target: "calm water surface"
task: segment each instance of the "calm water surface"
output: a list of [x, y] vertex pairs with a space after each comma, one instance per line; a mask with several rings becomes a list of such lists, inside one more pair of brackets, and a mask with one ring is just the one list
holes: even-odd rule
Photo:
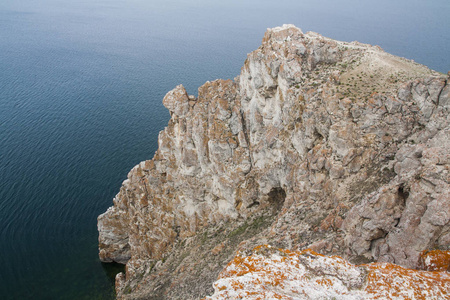
[[239, 72], [247, 53], [257, 48], [266, 28], [291, 22], [306, 31], [311, 30], [336, 39], [377, 44], [389, 52], [412, 59], [445, 73], [450, 69], [450, 1], [361, 1], [282, 1], [261, 1], [101, 0], [78, 1], [60, 0], [1, 0], [0, 8], [0, 299], [109, 299], [113, 298], [113, 278], [116, 268], [102, 265], [97, 258], [96, 216], [107, 209], [129, 170], [140, 161], [151, 158], [157, 148], [157, 134], [167, 123], [169, 115], [161, 103], [164, 94], [181, 82], [192, 95], [204, 81], [220, 78], [234, 78]]

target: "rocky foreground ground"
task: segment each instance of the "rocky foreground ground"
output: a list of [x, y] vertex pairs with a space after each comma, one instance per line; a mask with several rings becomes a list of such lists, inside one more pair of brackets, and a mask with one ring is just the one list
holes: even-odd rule
[[[445, 299], [450, 292], [447, 258], [450, 248], [450, 91], [448, 77], [409, 60], [391, 55], [376, 46], [336, 41], [311, 32], [305, 33], [290, 24], [267, 30], [259, 48], [248, 55], [240, 74], [233, 80], [218, 80], [206, 83], [198, 90], [198, 97], [188, 95], [181, 84], [168, 93], [162, 101], [172, 115], [168, 125], [158, 138], [159, 147], [152, 160], [142, 162], [131, 170], [114, 200], [114, 205], [98, 218], [100, 257], [102, 261], [126, 263], [126, 274], [119, 274], [115, 280], [119, 299], [198, 299], [209, 295], [216, 300], [225, 292], [239, 294], [239, 289], [258, 292], [266, 285], [250, 287], [235, 273], [222, 285], [236, 261], [258, 260], [263, 250], [266, 264], [285, 264], [277, 274], [283, 278], [272, 292], [285, 299], [314, 299], [322, 297], [341, 299], [364, 299], [387, 270], [398, 280], [387, 286], [392, 299], [415, 299], [398, 292], [422, 284], [426, 298]], [[334, 263], [344, 266], [342, 276], [325, 272], [318, 276], [306, 275], [308, 270]], [[408, 270], [427, 267], [424, 253], [440, 253], [427, 259], [441, 258], [439, 273]], [[310, 278], [309, 290], [294, 289], [280, 291], [282, 286], [292, 287], [292, 282]], [[329, 294], [314, 294], [314, 288], [328, 287]], [[311, 251], [300, 252], [308, 248], [324, 255], [338, 255], [344, 258], [326, 257]], [[399, 275], [409, 272], [423, 272], [410, 278]], [[255, 269], [255, 276], [267, 277], [260, 269]], [[422, 278], [417, 282], [408, 281], [413, 277]], [[254, 248], [263, 244], [273, 245], [268, 247]], [[342, 294], [332, 289], [339, 286]]]
[[265, 245], [255, 247], [251, 255], [237, 255], [220, 274], [218, 280], [214, 283], [215, 293], [210, 297], [203, 298], [206, 300], [245, 299], [251, 300], [264, 299], [339, 299], [352, 300], [375, 299], [448, 299], [450, 295], [450, 275], [447, 271], [450, 265], [450, 255], [448, 251], [435, 250], [431, 252], [424, 252], [421, 257], [422, 267], [430, 271], [421, 271], [409, 269], [390, 263], [373, 263], [356, 266], [338, 256], [323, 256], [309, 249], [301, 251], [292, 252], [288, 250], [278, 249]]

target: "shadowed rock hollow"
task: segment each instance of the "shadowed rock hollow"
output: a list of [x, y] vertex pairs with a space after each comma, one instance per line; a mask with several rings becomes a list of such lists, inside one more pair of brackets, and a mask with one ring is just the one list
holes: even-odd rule
[[336, 41], [312, 32], [305, 33], [290, 24], [267, 30], [259, 48], [248, 55], [240, 74], [233, 80], [216, 80], [199, 87], [198, 97], [189, 96], [181, 84], [162, 99], [171, 115], [168, 126], [158, 136], [159, 147], [152, 160], [142, 162], [131, 170], [114, 200], [114, 205], [98, 218], [100, 260], [107, 262], [114, 261], [127, 264], [126, 273], [115, 278], [119, 299], [198, 299], [214, 292], [212, 283], [238, 250], [247, 251], [260, 244], [270, 244], [293, 250], [310, 248], [323, 254], [338, 254], [356, 263], [377, 261], [394, 263], [409, 268], [419, 268], [420, 252], [429, 249], [449, 250], [450, 240], [449, 164], [450, 160], [450, 90], [447, 76], [405, 59], [388, 54], [377, 46]]

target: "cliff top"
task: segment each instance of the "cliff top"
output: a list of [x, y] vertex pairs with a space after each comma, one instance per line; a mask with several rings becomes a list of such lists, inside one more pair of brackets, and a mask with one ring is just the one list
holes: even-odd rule
[[[98, 218], [100, 259], [128, 264], [125, 273], [115, 279], [120, 299], [197, 299], [213, 293], [213, 281], [237, 252], [246, 253], [258, 245], [267, 244], [294, 251], [309, 248], [323, 255], [339, 255], [353, 263], [384, 262], [411, 268], [420, 268], [420, 256], [423, 250], [450, 250], [450, 91], [448, 77], [409, 60], [391, 55], [376, 46], [336, 41], [312, 32], [304, 33], [291, 24], [267, 30], [259, 48], [249, 54], [236, 80], [216, 80], [200, 86], [197, 98], [188, 95], [181, 84], [167, 94], [162, 101], [172, 114], [167, 126], [158, 136], [158, 149], [153, 159], [142, 162], [131, 170], [114, 200], [114, 206]], [[360, 281], [367, 285], [367, 277], [361, 273]]]

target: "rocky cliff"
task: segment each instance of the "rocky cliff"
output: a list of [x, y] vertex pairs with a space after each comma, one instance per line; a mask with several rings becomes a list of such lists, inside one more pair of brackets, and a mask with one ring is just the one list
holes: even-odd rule
[[114, 200], [114, 205], [98, 218], [100, 260], [126, 263], [126, 274], [119, 274], [116, 279], [118, 297], [124, 299], [197, 299], [213, 293], [213, 282], [238, 250], [245, 251], [263, 243], [294, 250], [310, 248], [322, 254], [338, 254], [355, 263], [388, 262], [411, 268], [419, 268], [420, 252], [429, 249], [450, 250], [450, 125], [450, 89], [447, 76], [405, 59], [388, 54], [377, 46], [336, 41], [312, 32], [305, 33], [291, 25], [267, 30], [259, 48], [248, 55], [240, 74], [233, 80], [218, 80], [204, 84], [198, 91], [198, 97], [190, 96], [181, 85], [169, 92], [162, 101], [171, 114], [168, 126], [158, 136], [159, 147], [152, 160], [142, 162], [131, 170]]

